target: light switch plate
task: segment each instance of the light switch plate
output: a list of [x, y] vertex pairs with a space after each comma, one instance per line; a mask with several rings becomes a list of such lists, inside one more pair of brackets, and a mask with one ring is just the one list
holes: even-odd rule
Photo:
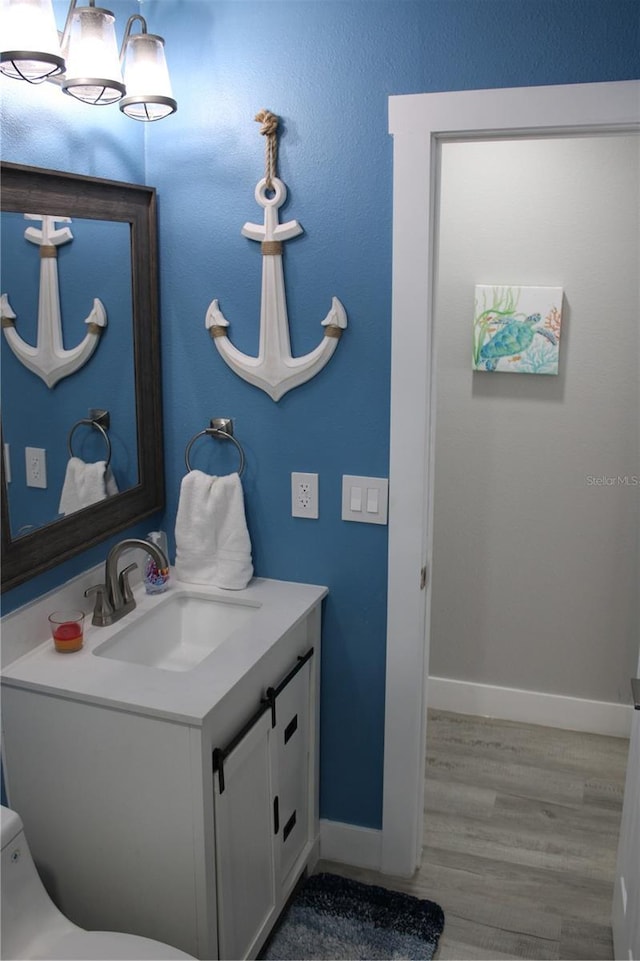
[[388, 505], [388, 479], [350, 475], [343, 475], [342, 484], [342, 519], [362, 523], [387, 524]]

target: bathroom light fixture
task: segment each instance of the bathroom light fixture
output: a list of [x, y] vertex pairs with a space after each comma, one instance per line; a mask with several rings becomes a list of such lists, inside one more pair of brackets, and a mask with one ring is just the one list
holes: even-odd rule
[[[164, 118], [177, 110], [177, 102], [173, 98], [169, 75], [164, 52], [164, 41], [162, 37], [147, 33], [147, 24], [141, 15], [133, 15], [128, 20], [121, 50], [120, 59], [124, 66], [124, 80], [127, 94], [120, 102], [120, 110], [133, 119], [144, 121], [152, 121]], [[133, 35], [131, 31], [136, 19], [141, 25], [141, 33]]]
[[115, 18], [111, 11], [95, 6], [95, 0], [91, 0], [88, 7], [76, 7], [77, 0], [72, 0], [63, 37], [62, 47], [66, 63], [65, 75], [62, 79], [62, 90], [85, 103], [100, 105], [118, 102], [125, 94], [115, 32]]
[[[3, 49], [0, 53], [0, 71], [10, 77], [34, 83], [50, 80], [60, 85], [64, 92], [88, 104], [99, 105], [120, 102], [120, 109], [132, 119], [151, 121], [163, 118], [177, 111], [177, 104], [173, 96], [164, 51], [164, 39], [148, 33], [146, 21], [138, 14], [131, 16], [127, 22], [120, 52], [117, 47], [114, 15], [111, 11], [95, 6], [95, 0], [89, 0], [88, 6], [78, 6], [78, 0], [70, 0], [64, 29], [60, 35], [56, 28], [51, 0], [0, 0], [2, 8]], [[140, 22], [141, 32], [133, 35], [132, 28], [136, 21]]]
[[35, 84], [62, 73], [65, 66], [61, 51], [51, 0], [2, 0], [2, 20], [3, 48], [0, 54], [0, 70], [7, 76]]

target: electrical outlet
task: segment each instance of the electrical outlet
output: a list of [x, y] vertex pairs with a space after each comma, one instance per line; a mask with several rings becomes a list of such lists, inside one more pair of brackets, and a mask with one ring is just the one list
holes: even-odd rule
[[25, 447], [25, 454], [26, 480], [26, 486], [31, 487], [44, 489], [47, 487], [46, 464], [46, 450], [41, 448]]
[[317, 519], [319, 515], [318, 506], [318, 473], [308, 473], [292, 472], [291, 477], [292, 499], [292, 516]]

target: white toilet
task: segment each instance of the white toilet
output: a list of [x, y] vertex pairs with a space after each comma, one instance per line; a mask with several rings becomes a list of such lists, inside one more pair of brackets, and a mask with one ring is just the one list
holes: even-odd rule
[[1, 933], [0, 956], [4, 961], [16, 961], [20, 959], [62, 959], [68, 961], [101, 959], [107, 961], [145, 959], [156, 961], [187, 959], [195, 960], [191, 956], [167, 945], [147, 938], [112, 932], [87, 932], [69, 921], [55, 906], [47, 894], [38, 874], [25, 837], [21, 818], [13, 811], [2, 805], [0, 827], [2, 852], [1, 857]]

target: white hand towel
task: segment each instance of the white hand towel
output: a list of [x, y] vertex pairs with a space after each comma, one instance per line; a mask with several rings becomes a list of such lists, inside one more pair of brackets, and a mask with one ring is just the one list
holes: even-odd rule
[[247, 586], [253, 574], [250, 539], [246, 523], [242, 485], [238, 473], [219, 477], [206, 474], [198, 470], [192, 470], [182, 479], [175, 531], [176, 543], [176, 572], [179, 580], [210, 585], [225, 589], [240, 590]]
[[79, 458], [71, 457], [68, 462], [59, 505], [59, 513], [67, 515], [103, 500], [107, 497], [118, 493], [118, 487], [112, 472], [105, 462], [86, 463]]

